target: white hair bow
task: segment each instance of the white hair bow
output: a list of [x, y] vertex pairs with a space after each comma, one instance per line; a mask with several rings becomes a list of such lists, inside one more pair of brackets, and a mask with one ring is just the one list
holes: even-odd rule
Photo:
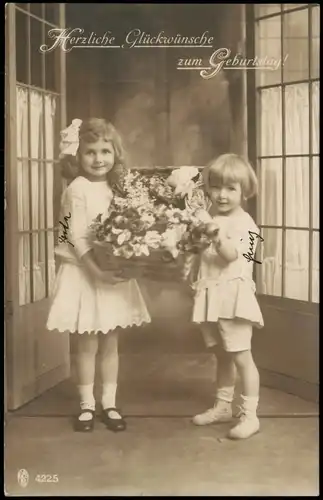
[[67, 155], [77, 156], [76, 155], [79, 145], [79, 130], [83, 120], [77, 119], [73, 119], [71, 125], [65, 129], [61, 131], [61, 141], [59, 146], [60, 152], [59, 158], [61, 158]]

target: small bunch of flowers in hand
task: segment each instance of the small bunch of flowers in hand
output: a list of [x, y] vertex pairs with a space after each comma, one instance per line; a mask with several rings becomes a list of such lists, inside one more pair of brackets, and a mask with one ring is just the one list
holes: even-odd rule
[[210, 246], [216, 236], [217, 236], [219, 229], [218, 225], [214, 222], [208, 212], [202, 209], [196, 209], [192, 215], [190, 221], [187, 225], [186, 230], [183, 234], [178, 245], [179, 248], [182, 253], [191, 253], [196, 254], [201, 252]]

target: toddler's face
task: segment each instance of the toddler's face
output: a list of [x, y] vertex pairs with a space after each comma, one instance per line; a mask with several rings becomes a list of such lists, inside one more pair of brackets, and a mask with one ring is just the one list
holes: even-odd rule
[[210, 182], [210, 195], [212, 203], [216, 208], [219, 214], [228, 215], [233, 212], [241, 205], [241, 201], [242, 193], [241, 186], [239, 182], [233, 182], [228, 184], [222, 185], [215, 183]]
[[80, 143], [80, 147], [78, 153], [81, 166], [83, 171], [91, 181], [96, 181], [105, 179], [106, 175], [114, 167], [115, 156], [113, 144], [102, 139], [100, 139], [92, 143]]

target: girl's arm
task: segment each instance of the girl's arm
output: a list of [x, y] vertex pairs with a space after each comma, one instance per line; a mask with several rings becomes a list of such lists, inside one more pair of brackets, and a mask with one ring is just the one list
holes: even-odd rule
[[88, 232], [86, 206], [86, 201], [85, 197], [78, 187], [70, 185], [65, 194], [63, 205], [63, 212], [68, 216], [68, 240], [72, 245], [72, 249], [76, 257], [84, 266], [91, 276], [95, 279], [113, 284], [124, 280], [117, 277], [110, 271], [103, 271], [96, 262], [94, 257], [94, 253], [88, 238]]
[[88, 252], [83, 255], [80, 260], [84, 266], [93, 278], [110, 284], [114, 284], [125, 281], [125, 279], [117, 276], [111, 271], [105, 271], [100, 268], [97, 264], [94, 258], [94, 254], [93, 250], [89, 250]]

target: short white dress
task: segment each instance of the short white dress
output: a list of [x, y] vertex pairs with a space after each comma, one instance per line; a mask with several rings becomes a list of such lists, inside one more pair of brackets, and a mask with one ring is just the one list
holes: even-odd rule
[[60, 260], [60, 264], [51, 296], [51, 302], [47, 325], [47, 330], [67, 331], [71, 333], [99, 332], [107, 333], [119, 327], [124, 328], [145, 323], [150, 323], [151, 319], [141, 292], [136, 280], [132, 279], [115, 285], [110, 285], [94, 280], [82, 266], [80, 258], [92, 248], [89, 237], [89, 226], [95, 217], [100, 213], [105, 214], [111, 202], [113, 195], [106, 181], [92, 182], [80, 175], [65, 190], [62, 197], [60, 221], [65, 225], [60, 224], [60, 242], [54, 251]]
[[232, 240], [238, 251], [238, 258], [229, 264], [219, 255], [213, 245], [204, 251], [201, 256], [197, 279], [193, 286], [195, 290], [195, 296], [192, 320], [197, 323], [210, 322], [216, 322], [220, 319], [232, 319], [237, 318], [250, 321], [257, 329], [264, 326], [263, 317], [255, 295], [256, 287], [253, 278], [253, 261], [245, 256], [249, 254], [253, 256], [257, 246], [259, 230], [250, 215], [241, 208], [234, 216], [216, 216], [212, 219], [219, 224], [226, 236]]

